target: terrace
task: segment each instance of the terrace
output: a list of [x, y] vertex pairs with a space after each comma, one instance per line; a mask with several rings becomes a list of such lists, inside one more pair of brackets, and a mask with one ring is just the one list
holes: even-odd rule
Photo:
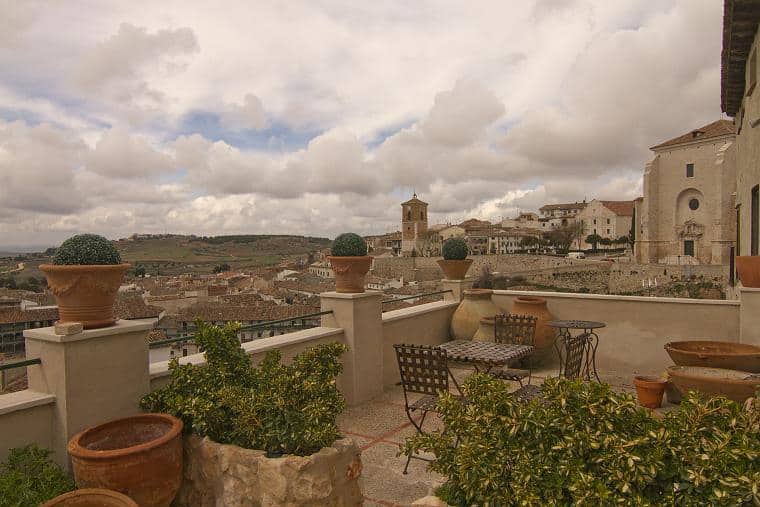
[[[408, 475], [402, 474], [405, 458], [397, 456], [398, 446], [415, 432], [405, 415], [394, 344], [407, 343], [438, 346], [450, 340], [450, 322], [464, 291], [472, 282], [445, 280], [443, 300], [384, 312], [381, 293], [345, 294], [330, 292], [321, 294], [321, 326], [241, 344], [253, 361], [258, 362], [268, 350], [279, 349], [285, 362], [302, 351], [322, 343], [341, 342], [350, 347], [343, 357], [344, 371], [337, 382], [349, 405], [338, 421], [343, 434], [354, 439], [361, 450], [364, 470], [360, 480], [366, 505], [407, 505], [434, 490], [444, 478], [426, 470], [426, 463], [413, 459]], [[25, 331], [28, 362], [21, 366], [27, 368], [29, 389], [0, 397], [0, 461], [6, 458], [7, 449], [34, 442], [55, 451], [55, 458], [65, 467], [69, 467], [66, 450], [67, 439], [83, 428], [136, 412], [141, 396], [169, 383], [169, 361], [150, 363], [147, 336], [153, 322], [121, 321], [113, 327], [58, 336], [52, 327]], [[607, 327], [601, 330], [597, 359], [601, 380], [619, 390], [631, 391], [634, 374], [660, 374], [671, 363], [662, 346], [670, 341], [700, 338], [760, 345], [760, 290], [743, 288], [737, 300], [698, 300], [555, 293], [529, 293], [547, 298], [549, 311], [557, 318], [605, 321]], [[520, 291], [496, 290], [491, 300], [500, 308], [508, 311]], [[557, 374], [554, 366], [535, 371], [534, 384]], [[180, 363], [204, 364], [203, 354], [182, 357]], [[454, 369], [455, 376], [461, 380], [470, 370]]]

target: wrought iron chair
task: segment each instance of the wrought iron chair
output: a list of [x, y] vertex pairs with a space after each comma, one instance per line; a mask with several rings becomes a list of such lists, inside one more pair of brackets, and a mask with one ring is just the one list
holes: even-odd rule
[[[437, 412], [437, 403], [440, 394], [449, 390], [449, 371], [447, 365], [447, 354], [445, 350], [435, 347], [420, 345], [396, 344], [395, 348], [404, 395], [406, 415], [419, 434], [425, 434], [422, 428], [426, 417], [429, 412]], [[428, 461], [430, 460], [421, 456], [409, 455], [403, 473], [406, 474], [412, 458]], [[422, 396], [410, 403], [409, 394], [421, 394]], [[422, 413], [422, 417], [418, 423], [412, 415], [418, 411]], [[454, 384], [458, 388], [455, 379]]]
[[[581, 377], [585, 349], [588, 343], [590, 333], [585, 333], [577, 336], [565, 336], [561, 346], [564, 350], [564, 356], [560, 351], [560, 359], [561, 363], [560, 376], [569, 379], [577, 379]], [[540, 386], [534, 385], [526, 385], [519, 388], [512, 393], [519, 401], [527, 402], [535, 398], [540, 397]], [[561, 347], [555, 342], [559, 352]]]
[[[496, 343], [503, 343], [521, 345], [533, 346], [537, 322], [537, 317], [526, 315], [503, 314], [495, 316], [494, 331], [494, 338]], [[521, 388], [525, 378], [530, 385], [532, 370], [531, 357], [530, 355], [521, 360], [527, 363], [527, 369], [523, 368], [514, 368], [509, 365], [500, 369], [491, 371], [490, 374], [500, 379], [520, 382]]]

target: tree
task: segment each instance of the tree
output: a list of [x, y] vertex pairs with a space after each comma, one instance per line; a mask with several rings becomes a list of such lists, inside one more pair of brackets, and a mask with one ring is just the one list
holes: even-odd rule
[[636, 238], [636, 211], [635, 206], [632, 215], [631, 227], [628, 236], [628, 241], [632, 252], [633, 251]]
[[223, 272], [230, 271], [231, 268], [230, 268], [229, 264], [225, 263], [224, 263], [214, 267], [213, 272], [215, 273], [219, 273]]
[[537, 249], [541, 244], [540, 238], [533, 236], [526, 236], [521, 239], [520, 243], [521, 249], [529, 251], [533, 249]]
[[140, 265], [141, 266], [137, 266], [134, 271], [134, 275], [137, 277], [144, 277], [146, 273], [146, 271], [145, 267]]
[[615, 240], [615, 244], [622, 245], [628, 244], [629, 243], [629, 239], [627, 235], [624, 235]]
[[548, 232], [545, 234], [546, 238], [558, 253], [566, 253], [569, 249], [573, 242], [578, 236], [579, 231], [583, 229], [583, 224], [579, 223], [573, 223], [560, 227]]
[[592, 246], [593, 251], [596, 252], [597, 250], [597, 246], [603, 238], [597, 234], [590, 234], [585, 238], [586, 243], [591, 244]]
[[600, 244], [608, 248], [612, 243], [612, 241], [610, 238], [602, 237], [604, 238], [600, 238], [599, 243]]

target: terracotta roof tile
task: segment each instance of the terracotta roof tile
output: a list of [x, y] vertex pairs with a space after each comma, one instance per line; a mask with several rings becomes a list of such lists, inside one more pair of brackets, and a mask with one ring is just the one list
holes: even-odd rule
[[634, 201], [600, 201], [603, 205], [619, 216], [633, 216], [634, 205]]
[[692, 142], [705, 140], [725, 136], [734, 135], [735, 131], [733, 122], [729, 120], [718, 120], [709, 124], [649, 148], [653, 150], [679, 145]]
[[6, 309], [0, 310], [0, 324], [21, 323], [25, 322], [46, 321], [54, 321], [58, 319], [58, 307], [32, 307], [24, 310], [18, 308]]

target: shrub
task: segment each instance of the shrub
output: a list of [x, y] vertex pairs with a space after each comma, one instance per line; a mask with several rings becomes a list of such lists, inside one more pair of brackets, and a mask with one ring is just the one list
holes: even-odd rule
[[449, 238], [442, 244], [442, 255], [445, 260], [463, 260], [467, 258], [468, 252], [468, 247], [466, 241], [461, 238]]
[[228, 325], [223, 328], [197, 321], [196, 343], [205, 351], [206, 365], [179, 365], [176, 359], [170, 363], [171, 379], [170, 384], [144, 397], [140, 405], [146, 410], [170, 413], [182, 419], [187, 430], [220, 443], [267, 451], [271, 455], [292, 454], [307, 455], [332, 444], [338, 437], [336, 418], [344, 408], [345, 402], [336, 385], [336, 377], [342, 370], [341, 356], [348, 348], [340, 343], [321, 345], [298, 354], [289, 365], [280, 364], [280, 351], [269, 351], [258, 367], [254, 367], [237, 338], [239, 326]]
[[363, 256], [367, 255], [367, 246], [365, 240], [360, 236], [354, 233], [343, 233], [336, 237], [331, 248], [331, 256]]
[[121, 263], [121, 258], [119, 252], [109, 240], [101, 236], [92, 234], [80, 234], [72, 237], [63, 242], [59, 248], [57, 249], [53, 258], [53, 264], [62, 265], [113, 265]]
[[57, 496], [75, 489], [75, 485], [72, 479], [56, 464], [50, 459], [51, 451], [39, 448], [33, 444], [22, 448], [11, 449], [7, 461], [0, 464], [0, 505], [16, 507], [35, 507]]
[[437, 457], [430, 467], [448, 478], [440, 493], [448, 503], [455, 505], [672, 505], [685, 506], [757, 504], [760, 500], [760, 407], [756, 399], [743, 410], [740, 404], [722, 398], [705, 400], [692, 393], [683, 400], [681, 407], [658, 420], [637, 405], [633, 395], [614, 393], [608, 385], [549, 379], [542, 385], [543, 402], [521, 403], [513, 399], [505, 383], [478, 373], [466, 380], [464, 388], [469, 403], [465, 406], [446, 394], [439, 403], [447, 432], [412, 437], [405, 443], [405, 452], [430, 451]]

